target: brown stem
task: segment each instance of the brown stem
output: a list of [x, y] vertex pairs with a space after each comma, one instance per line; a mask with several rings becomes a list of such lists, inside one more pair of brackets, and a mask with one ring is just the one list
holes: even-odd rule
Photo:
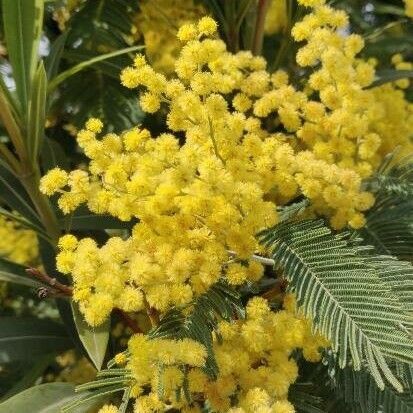
[[73, 292], [73, 291], [72, 287], [65, 285], [61, 283], [55, 278], [51, 277], [48, 275], [35, 268], [29, 268], [25, 270], [29, 274], [35, 277], [40, 281], [45, 284], [49, 285], [55, 290], [66, 296], [71, 296]]
[[146, 299], [146, 297], [144, 297], [144, 303], [148, 317], [149, 317], [152, 327], [156, 327], [159, 323], [160, 320], [158, 311], [152, 307], [150, 305]]
[[126, 325], [135, 333], [143, 333], [143, 332], [138, 325], [128, 314], [121, 310], [117, 308], [114, 308], [113, 312], [115, 313], [121, 318], [125, 325]]
[[262, 50], [264, 35], [265, 19], [269, 4], [269, 0], [259, 0], [257, 8], [257, 13], [255, 29], [252, 47], [251, 50], [254, 55], [260, 55], [262, 52]]
[[[73, 288], [69, 286], [63, 284], [56, 280], [56, 278], [51, 277], [48, 275], [35, 268], [29, 268], [25, 270], [29, 274], [35, 277], [40, 281], [45, 284], [49, 284], [52, 288], [50, 289], [46, 287], [39, 287], [38, 294], [40, 298], [54, 297], [63, 296], [67, 297], [71, 297], [73, 293]], [[142, 333], [142, 331], [134, 320], [130, 317], [122, 310], [118, 308], [114, 308], [113, 311], [118, 314], [124, 323], [129, 327], [136, 333]]]

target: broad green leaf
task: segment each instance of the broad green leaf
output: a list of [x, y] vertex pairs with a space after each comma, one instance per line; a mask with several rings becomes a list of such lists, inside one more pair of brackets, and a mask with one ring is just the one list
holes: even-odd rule
[[[37, 413], [60, 413], [63, 406], [80, 398], [75, 392], [75, 385], [68, 383], [49, 383], [36, 386], [26, 390], [14, 396], [0, 404], [0, 413], [20, 413], [24, 412]], [[76, 407], [71, 413], [85, 413], [94, 411], [93, 408], [97, 409], [102, 403], [102, 397]]]
[[31, 359], [38, 356], [51, 353], [56, 353], [72, 348], [72, 342], [68, 337], [63, 326], [51, 320], [45, 319], [14, 317], [0, 317], [0, 363], [6, 363], [18, 360]]
[[43, 62], [40, 62], [34, 77], [29, 104], [27, 128], [28, 136], [28, 142], [27, 143], [29, 151], [29, 155], [34, 163], [37, 162], [40, 149], [42, 145], [44, 135], [46, 116], [46, 106], [47, 78]]
[[106, 352], [109, 338], [110, 321], [109, 319], [104, 323], [97, 327], [91, 327], [87, 324], [76, 303], [72, 302], [72, 307], [73, 315], [78, 333], [81, 341], [90, 358], [94, 364], [98, 371], [101, 369]]
[[38, 288], [42, 286], [42, 284], [32, 277], [27, 274], [24, 266], [7, 260], [3, 258], [0, 258], [0, 280], [16, 284], [23, 285], [35, 288]]
[[413, 76], [413, 70], [399, 70], [387, 69], [389, 70], [384, 70], [378, 71], [376, 75], [376, 80], [367, 88], [371, 88], [379, 86], [387, 83], [394, 82], [398, 80], [412, 78]]
[[48, 91], [51, 92], [61, 83], [70, 77], [82, 70], [104, 60], [124, 54], [129, 53], [140, 50], [144, 49], [144, 46], [134, 46], [101, 55], [88, 60], [78, 64], [71, 68], [61, 73], [49, 82]]
[[2, 2], [4, 27], [6, 43], [12, 68], [18, 96], [23, 113], [26, 113], [27, 104], [30, 94], [31, 84], [36, 68], [38, 49], [43, 24], [44, 0], [3, 0]]

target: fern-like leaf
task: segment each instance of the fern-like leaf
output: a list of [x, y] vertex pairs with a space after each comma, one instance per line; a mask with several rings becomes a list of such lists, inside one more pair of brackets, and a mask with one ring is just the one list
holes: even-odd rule
[[402, 162], [392, 166], [394, 154], [390, 154], [385, 160], [374, 177], [369, 180], [366, 184], [366, 189], [374, 193], [376, 199], [376, 203], [368, 212], [366, 216], [367, 220], [366, 225], [358, 232], [366, 242], [374, 246], [377, 252], [381, 254], [393, 255], [404, 260], [412, 261], [413, 241], [413, 163], [410, 158], [402, 160]]
[[390, 368], [387, 357], [409, 363], [413, 361], [413, 342], [402, 325], [409, 323], [409, 318], [389, 287], [381, 280], [374, 266], [370, 264], [371, 258], [365, 251], [366, 247], [359, 247], [353, 242], [349, 242], [344, 235], [333, 235], [321, 220], [293, 223], [283, 223], [262, 233], [261, 242], [270, 249], [276, 266], [282, 269], [289, 283], [288, 289], [296, 293], [298, 304], [307, 316], [313, 320], [314, 327], [331, 341], [334, 351], [338, 354], [339, 364], [343, 368], [349, 364], [349, 354], [354, 369], [359, 371], [365, 362], [378, 386], [383, 390], [387, 379], [398, 391], [402, 391], [402, 385]]
[[366, 225], [358, 232], [362, 238], [368, 243], [374, 246], [378, 253], [392, 255], [405, 260], [412, 261], [413, 241], [413, 200], [399, 202], [397, 198], [389, 197], [383, 200], [378, 199], [376, 205], [368, 212]]
[[346, 403], [352, 404], [354, 413], [411, 413], [413, 410], [413, 399], [412, 395], [406, 394], [401, 394], [397, 392], [392, 388], [387, 386], [383, 390], [379, 389], [369, 373], [365, 371], [356, 372], [350, 368], [346, 368], [343, 370], [339, 370], [336, 375], [337, 391], [337, 395], [342, 397]]
[[218, 370], [213, 350], [213, 339], [212, 332], [216, 329], [217, 323], [220, 319], [228, 320], [240, 318], [244, 318], [244, 308], [237, 292], [233, 291], [230, 287], [223, 283], [217, 283], [210, 288], [207, 292], [198, 297], [192, 305], [189, 312], [185, 314], [180, 309], [173, 309], [166, 314], [160, 321], [159, 325], [150, 331], [148, 335], [150, 339], [159, 338], [171, 338], [175, 339], [184, 338], [190, 338], [199, 342], [204, 345], [207, 351], [207, 358], [205, 367], [205, 371], [211, 378], [217, 378]]

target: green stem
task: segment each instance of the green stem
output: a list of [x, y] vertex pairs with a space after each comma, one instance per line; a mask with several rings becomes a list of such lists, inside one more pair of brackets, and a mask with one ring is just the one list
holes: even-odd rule
[[262, 52], [263, 41], [264, 37], [265, 19], [269, 4], [269, 0], [259, 0], [257, 8], [257, 15], [256, 20], [255, 31], [251, 50], [254, 55], [260, 55]]
[[225, 161], [220, 154], [218, 148], [217, 143], [216, 141], [213, 127], [212, 122], [209, 116], [208, 115], [208, 120], [210, 132], [210, 136], [213, 146], [214, 152], [217, 157], [223, 164], [225, 167]]

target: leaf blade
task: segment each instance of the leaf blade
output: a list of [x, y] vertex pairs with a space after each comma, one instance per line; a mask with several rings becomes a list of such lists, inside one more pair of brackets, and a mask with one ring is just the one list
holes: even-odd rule
[[3, 18], [6, 42], [13, 71], [14, 79], [16, 83], [17, 94], [19, 97], [22, 113], [26, 112], [27, 103], [30, 93], [32, 80], [36, 66], [38, 48], [43, 20], [44, 0], [3, 0]]
[[71, 348], [72, 344], [65, 331], [63, 326], [53, 321], [44, 319], [15, 317], [0, 317], [0, 362], [5, 363], [16, 360], [20, 360], [35, 357], [46, 354], [63, 351]]
[[29, 154], [33, 162], [37, 162], [40, 150], [43, 141], [46, 118], [47, 82], [47, 77], [43, 62], [40, 62], [34, 77], [29, 104], [27, 128], [28, 132], [28, 142]]
[[62, 72], [52, 80], [50, 82], [48, 88], [49, 92], [53, 91], [58, 85], [70, 77], [82, 70], [104, 60], [124, 54], [130, 53], [138, 50], [142, 50], [145, 46], [134, 46], [126, 48], [98, 56], [97, 56], [86, 61], [82, 62], [63, 72]]
[[26, 271], [24, 266], [15, 263], [7, 260], [3, 258], [0, 258], [0, 280], [7, 282], [11, 282], [16, 284], [23, 285], [34, 288], [38, 288], [42, 286], [42, 284], [27, 275]]
[[[30, 406], [30, 413], [60, 413], [63, 406], [79, 398], [79, 395], [76, 394], [74, 385], [69, 383], [48, 383], [32, 387], [14, 396], [0, 404], [0, 411], [11, 413], [20, 413], [26, 411], [28, 406]], [[101, 404], [102, 399], [99, 399], [77, 407], [72, 413], [85, 413]]]
[[110, 321], [108, 320], [100, 326], [93, 328], [88, 325], [80, 312], [77, 304], [72, 302], [72, 308], [75, 324], [81, 341], [90, 358], [98, 371], [101, 369], [106, 352], [109, 339], [109, 335]]

